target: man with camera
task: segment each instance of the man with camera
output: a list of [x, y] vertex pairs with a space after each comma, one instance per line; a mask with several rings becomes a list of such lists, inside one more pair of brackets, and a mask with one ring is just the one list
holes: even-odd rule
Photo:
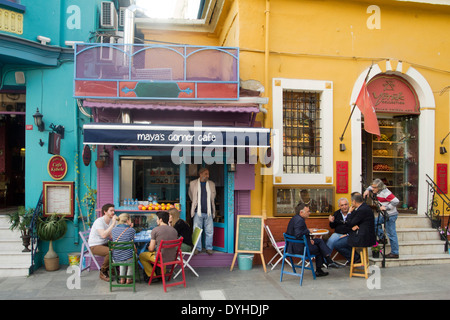
[[396, 229], [396, 221], [398, 217], [397, 205], [399, 204], [399, 200], [394, 195], [385, 185], [380, 179], [375, 179], [372, 183], [366, 190], [364, 193], [364, 197], [368, 196], [371, 191], [376, 197], [376, 199], [379, 203], [379, 208], [382, 213], [375, 220], [375, 227], [376, 233], [381, 242], [386, 241], [383, 234], [382, 225], [386, 221], [386, 231], [391, 247], [391, 252], [384, 258], [399, 259], [399, 247]]

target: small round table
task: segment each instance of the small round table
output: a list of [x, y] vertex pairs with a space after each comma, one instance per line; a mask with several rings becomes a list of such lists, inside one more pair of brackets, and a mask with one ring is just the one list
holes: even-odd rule
[[311, 229], [310, 235], [313, 236], [321, 236], [325, 235], [329, 233], [329, 230], [325, 229]]

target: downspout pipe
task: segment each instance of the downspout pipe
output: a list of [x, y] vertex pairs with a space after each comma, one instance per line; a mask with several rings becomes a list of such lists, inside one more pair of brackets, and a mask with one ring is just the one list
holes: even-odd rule
[[[269, 84], [269, 69], [268, 71], [269, 63], [269, 33], [270, 11], [270, 0], [266, 0], [265, 17], [265, 39], [264, 62], [264, 85], [267, 99]], [[267, 217], [267, 189], [266, 191], [268, 180], [268, 175], [263, 173], [262, 180], [262, 202], [261, 213], [264, 219], [268, 218]], [[269, 127], [268, 114], [268, 110], [260, 107], [260, 110], [263, 111], [264, 123], [264, 127], [267, 128]]]

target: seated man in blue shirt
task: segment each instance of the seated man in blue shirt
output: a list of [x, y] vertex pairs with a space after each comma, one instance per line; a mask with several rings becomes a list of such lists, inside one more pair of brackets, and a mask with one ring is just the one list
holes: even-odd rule
[[[316, 256], [316, 270], [315, 272], [317, 277], [327, 276], [328, 272], [321, 270], [326, 258], [330, 263], [331, 261], [330, 254], [332, 253], [323, 240], [315, 238], [311, 239], [309, 230], [306, 225], [306, 219], [309, 217], [310, 213], [309, 207], [303, 203], [299, 203], [295, 208], [295, 214], [288, 224], [286, 234], [293, 236], [297, 239], [303, 240], [303, 235], [306, 235], [307, 240], [310, 253]], [[304, 249], [304, 244], [292, 243], [287, 249], [288, 253], [302, 254]], [[331, 267], [331, 263], [327, 265]]]

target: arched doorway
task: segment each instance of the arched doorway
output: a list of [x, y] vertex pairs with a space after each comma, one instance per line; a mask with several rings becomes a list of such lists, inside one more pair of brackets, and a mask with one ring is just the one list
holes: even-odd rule
[[[421, 164], [417, 166], [418, 177], [417, 182], [417, 206], [414, 207], [414, 211], [421, 215], [425, 214], [426, 208], [426, 197], [420, 193], [426, 192], [426, 188], [425, 175], [433, 176], [434, 168], [434, 150], [435, 140], [434, 136], [435, 120], [435, 100], [430, 86], [424, 77], [416, 70], [412, 67], [401, 62], [393, 63], [387, 60], [372, 66], [368, 79], [369, 83], [373, 78], [382, 74], [393, 75], [398, 77], [408, 83], [415, 92], [420, 106], [420, 115], [415, 115], [416, 119], [417, 133], [418, 152], [416, 161]], [[352, 191], [361, 191], [362, 185], [363, 166], [361, 160], [363, 152], [363, 138], [361, 128], [361, 114], [358, 108], [356, 108], [351, 120], [352, 136]], [[360, 74], [353, 88], [351, 103], [355, 102], [358, 95], [369, 68], [368, 68]], [[402, 184], [398, 186], [408, 188], [408, 180], [404, 178]], [[395, 123], [399, 125], [400, 118], [403, 113], [400, 112], [395, 115], [400, 116]], [[403, 209], [409, 209], [408, 201], [401, 205], [407, 207]], [[372, 178], [373, 177], [366, 174], [366, 177]], [[395, 183], [393, 178], [391, 182]]]

